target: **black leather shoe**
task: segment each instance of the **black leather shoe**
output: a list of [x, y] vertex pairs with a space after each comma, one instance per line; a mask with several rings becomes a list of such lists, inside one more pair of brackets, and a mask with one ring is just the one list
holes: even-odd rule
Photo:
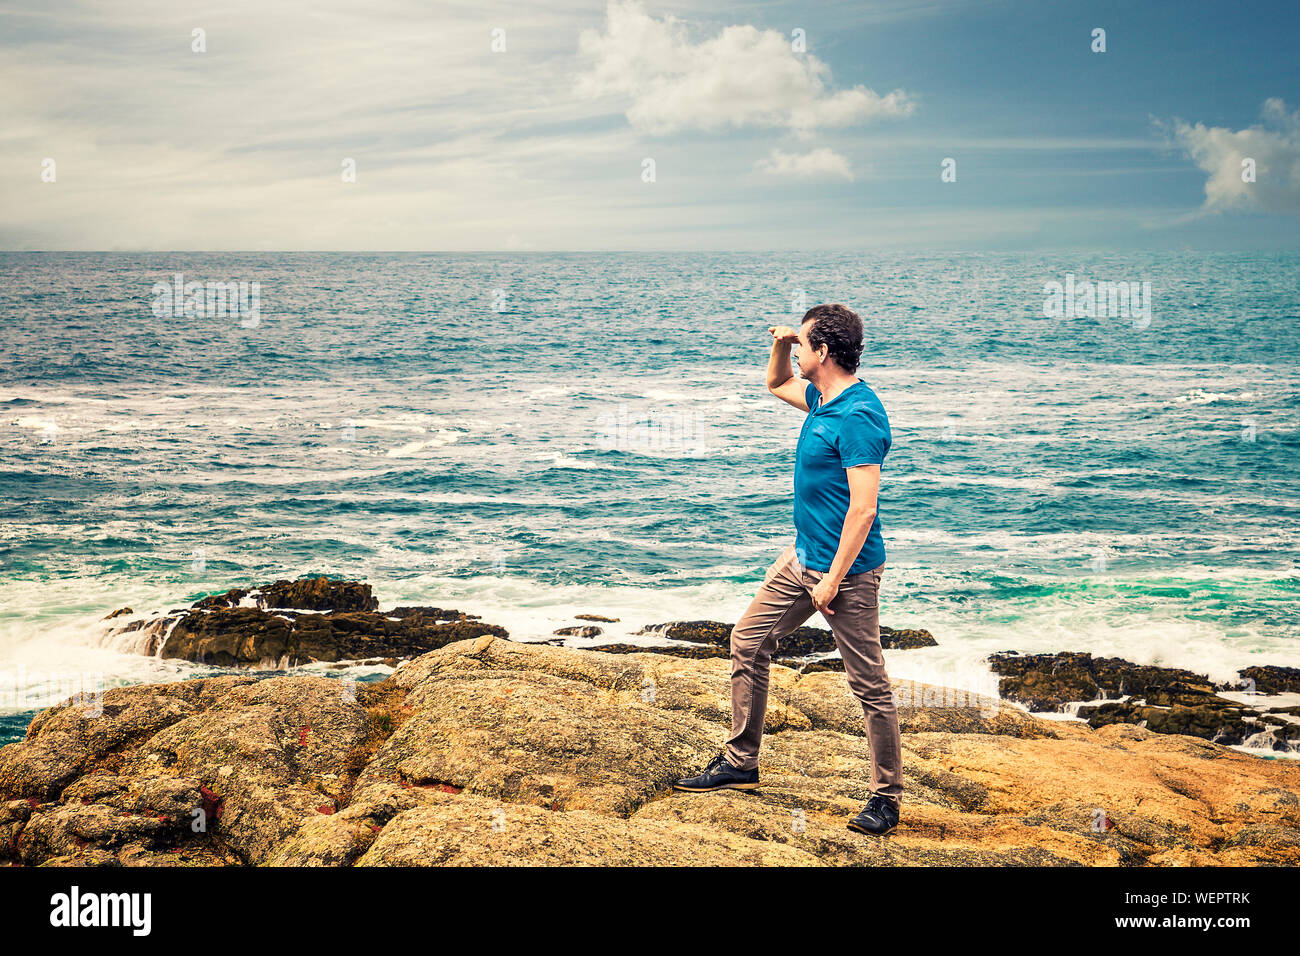
[[678, 781], [674, 786], [675, 790], [691, 792], [705, 792], [723, 789], [754, 790], [759, 786], [758, 770], [739, 770], [727, 761], [724, 753], [713, 759], [699, 775]]
[[862, 812], [848, 822], [848, 828], [865, 834], [882, 836], [891, 832], [897, 827], [899, 820], [899, 810], [893, 802], [877, 795], [873, 795]]

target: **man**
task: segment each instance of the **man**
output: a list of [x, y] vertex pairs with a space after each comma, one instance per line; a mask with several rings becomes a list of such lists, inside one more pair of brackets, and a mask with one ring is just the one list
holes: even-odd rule
[[[758, 761], [767, 699], [770, 661], [779, 641], [819, 610], [829, 623], [852, 691], [863, 708], [871, 759], [872, 795], [864, 810], [847, 824], [853, 830], [882, 836], [897, 827], [902, 791], [901, 741], [896, 710], [879, 640], [878, 593], [885, 560], [877, 502], [881, 466], [892, 441], [885, 409], [871, 388], [856, 375], [863, 343], [862, 321], [850, 308], [835, 304], [817, 306], [805, 313], [798, 331], [785, 326], [768, 329], [774, 337], [766, 376], [769, 392], [807, 413], [797, 444], [794, 478], [795, 540], [767, 571], [763, 585], [731, 635], [732, 733], [725, 750], [698, 775], [678, 782], [674, 789], [693, 792], [759, 788]], [[800, 380], [792, 375], [789, 350], [797, 340]]]

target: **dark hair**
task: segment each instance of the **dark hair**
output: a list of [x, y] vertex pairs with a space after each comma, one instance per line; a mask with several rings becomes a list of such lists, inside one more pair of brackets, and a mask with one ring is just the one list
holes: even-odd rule
[[828, 354], [844, 371], [852, 373], [857, 370], [863, 346], [863, 327], [860, 317], [852, 310], [841, 304], [822, 304], [814, 307], [806, 312], [800, 324], [813, 320], [814, 326], [809, 330], [808, 339], [814, 349], [818, 349], [823, 345], [828, 346]]

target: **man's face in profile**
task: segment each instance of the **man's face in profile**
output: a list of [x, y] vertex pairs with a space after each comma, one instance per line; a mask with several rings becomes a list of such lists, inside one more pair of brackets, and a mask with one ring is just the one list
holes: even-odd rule
[[809, 341], [808, 336], [809, 332], [813, 326], [813, 320], [801, 323], [799, 330], [798, 343], [794, 352], [800, 375], [807, 380], [820, 363], [816, 352]]

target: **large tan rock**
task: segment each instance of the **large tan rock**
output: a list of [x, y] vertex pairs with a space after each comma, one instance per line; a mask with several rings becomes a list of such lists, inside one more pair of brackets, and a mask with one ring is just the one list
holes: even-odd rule
[[1045, 722], [1001, 701], [898, 682], [906, 780], [902, 826], [890, 838], [869, 838], [844, 828], [869, 797], [869, 746], [842, 674], [774, 669], [759, 793], [675, 794], [670, 783], [718, 753], [729, 727], [729, 662], [648, 654], [605, 654], [483, 637], [450, 645], [406, 663], [387, 681], [359, 687], [318, 677], [222, 678], [108, 691], [99, 717], [67, 704], [40, 714], [25, 741], [0, 749], [0, 859], [37, 865], [129, 865], [246, 863], [278, 865], [949, 865], [1300, 864], [1300, 765], [1261, 760], [1197, 738], [1155, 734], [1135, 726]]
[[503, 866], [528, 865], [605, 865], [620, 866], [671, 865], [820, 866], [819, 857], [797, 848], [736, 833], [723, 828], [637, 818], [631, 820], [582, 810], [555, 812], [535, 807], [487, 800], [466, 795], [443, 795], [432, 803], [400, 814], [385, 828], [358, 862], [359, 866], [412, 865]]

